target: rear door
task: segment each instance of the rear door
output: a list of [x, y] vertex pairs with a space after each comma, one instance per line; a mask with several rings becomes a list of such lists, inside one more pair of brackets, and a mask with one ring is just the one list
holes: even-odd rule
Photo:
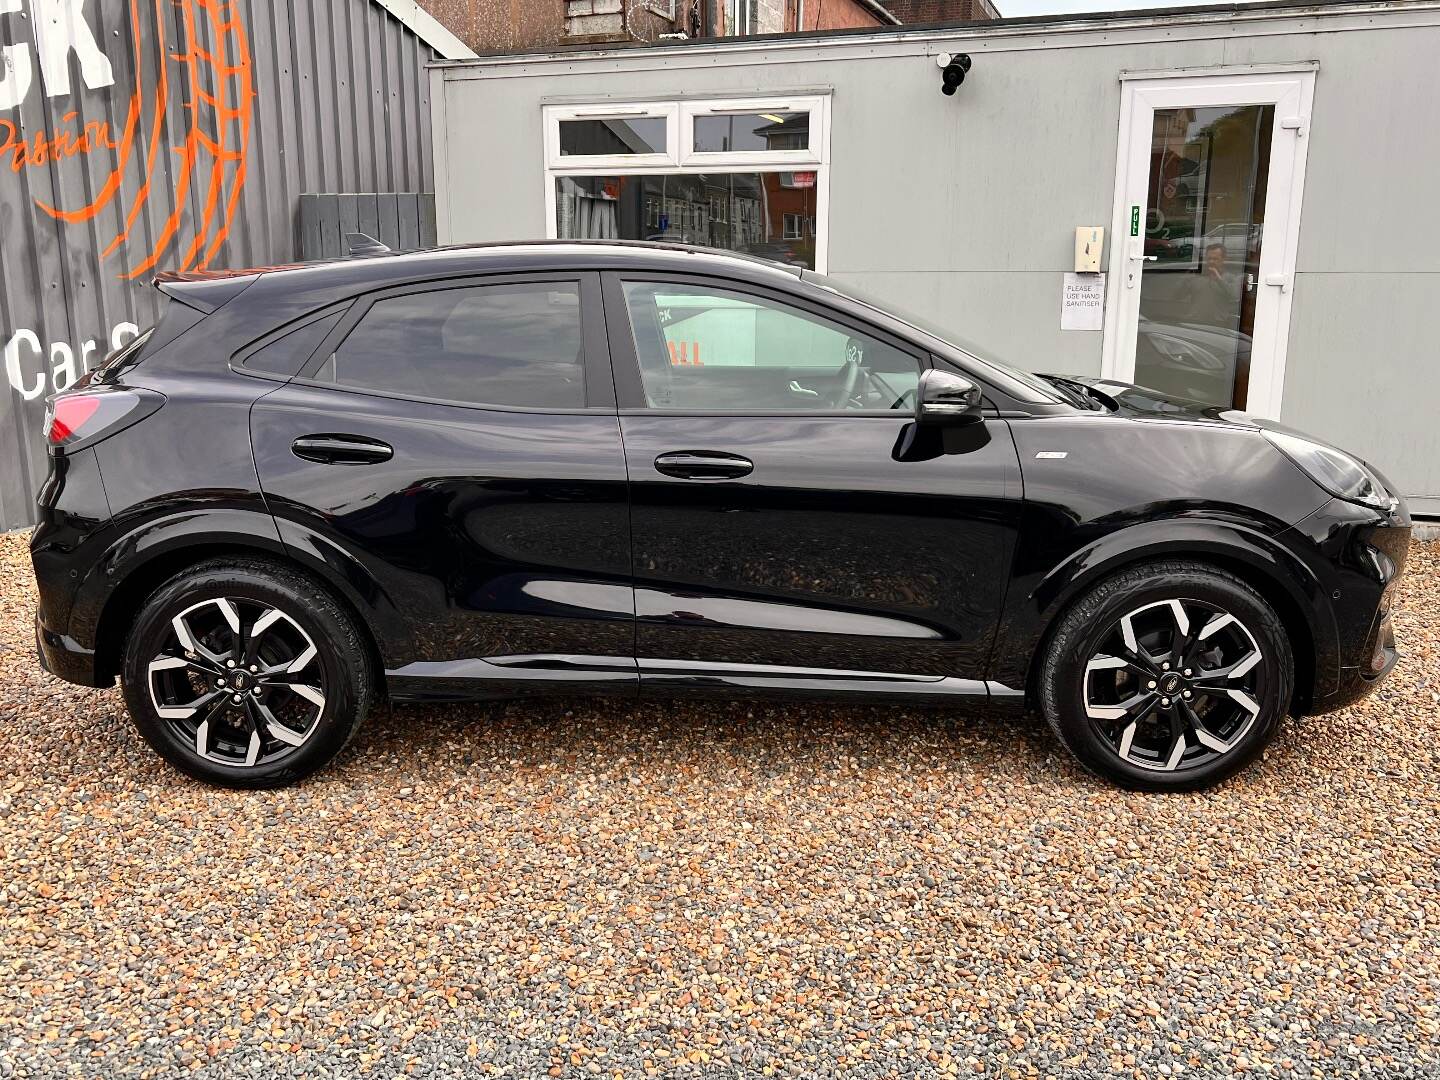
[[393, 691], [403, 697], [473, 693], [476, 679], [505, 690], [570, 681], [599, 691], [635, 692], [626, 479], [596, 275], [557, 273], [431, 282], [374, 294], [262, 343], [242, 365], [282, 373], [297, 351], [309, 357], [299, 376], [259, 402], [252, 413], [252, 434], [261, 484], [287, 542], [326, 559], [333, 544], [357, 562], [377, 608], [389, 612], [397, 629], [381, 644]]
[[697, 277], [611, 274], [604, 285], [630, 486], [641, 686], [807, 690], [829, 687], [892, 693], [981, 695], [1021, 507], [1019, 467], [1008, 426], [998, 417], [967, 428], [917, 430], [912, 418], [919, 375], [933, 361], [922, 349], [810, 299], [758, 286]]

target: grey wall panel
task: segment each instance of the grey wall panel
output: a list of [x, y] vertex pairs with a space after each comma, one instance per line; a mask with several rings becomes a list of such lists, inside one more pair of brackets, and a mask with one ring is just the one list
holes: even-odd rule
[[[1100, 375], [1102, 335], [1097, 332], [1060, 330], [1058, 312], [1064, 274], [1058, 271], [1001, 271], [888, 271], [838, 272], [832, 276], [892, 305], [899, 311], [911, 312], [947, 330], [958, 344], [969, 346], [982, 355], [1029, 370]], [[1041, 326], [1032, 322], [1036, 311], [1053, 311]], [[1014, 344], [1020, 324], [1027, 324], [1024, 345]]]
[[1371, 460], [1407, 494], [1440, 501], [1440, 347], [1437, 343], [1434, 312], [1440, 311], [1440, 274], [1312, 273], [1297, 276], [1282, 418], [1285, 423], [1319, 434]]
[[432, 49], [371, 0], [240, 0], [228, 6], [187, 0], [85, 0], [77, 21], [62, 26], [83, 55], [95, 47], [104, 58], [87, 65], [71, 56], [68, 88], [46, 81], [34, 54], [31, 7], [0, 17], [0, 45], [20, 47], [35, 71], [25, 94], [16, 103], [17, 75], [0, 69], [0, 333], [0, 529], [29, 524], [34, 493], [46, 465], [40, 433], [44, 397], [65, 386], [156, 313], [156, 298], [147, 281], [159, 270], [237, 267], [291, 262], [300, 255], [300, 196], [310, 191], [429, 192], [432, 185], [428, 64], [436, 58]]
[[307, 261], [338, 257], [347, 253], [346, 234], [357, 230], [398, 251], [435, 246], [433, 195], [412, 193], [326, 194], [311, 193], [300, 196], [300, 260]]

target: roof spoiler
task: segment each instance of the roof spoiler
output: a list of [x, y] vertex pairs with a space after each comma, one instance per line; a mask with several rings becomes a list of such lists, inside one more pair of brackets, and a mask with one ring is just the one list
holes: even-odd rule
[[207, 315], [217, 310], [251, 285], [260, 276], [261, 270], [165, 272], [157, 275], [153, 283], [156, 289], [177, 302]]

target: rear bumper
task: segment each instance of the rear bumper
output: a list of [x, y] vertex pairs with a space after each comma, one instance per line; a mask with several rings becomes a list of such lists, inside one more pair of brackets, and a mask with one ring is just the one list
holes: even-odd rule
[[37, 609], [35, 621], [37, 651], [40, 663], [47, 672], [66, 681], [88, 687], [107, 687], [113, 685], [113, 679], [97, 679], [96, 657], [93, 650], [84, 648], [72, 638], [45, 627], [41, 612]]

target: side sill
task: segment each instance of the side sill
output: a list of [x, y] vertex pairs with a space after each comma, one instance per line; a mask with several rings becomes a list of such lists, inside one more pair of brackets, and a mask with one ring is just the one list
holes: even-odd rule
[[639, 681], [636, 661], [630, 657], [594, 656], [562, 654], [528, 654], [499, 657], [416, 662], [386, 672], [387, 688], [392, 702], [427, 702], [478, 700], [533, 696], [605, 696], [636, 697]]
[[399, 703], [480, 700], [536, 696], [685, 697], [769, 697], [811, 699], [843, 699], [935, 705], [988, 703], [1023, 708], [1025, 694], [997, 682], [952, 677], [754, 664], [559, 654], [529, 654], [512, 656], [412, 663], [386, 672], [390, 699]]
[[638, 663], [642, 697], [691, 696], [737, 697], [764, 696], [787, 698], [844, 698], [917, 703], [980, 702], [989, 701], [989, 686], [983, 681], [941, 676], [920, 676], [890, 673], [735, 663], [731, 664], [641, 658]]

